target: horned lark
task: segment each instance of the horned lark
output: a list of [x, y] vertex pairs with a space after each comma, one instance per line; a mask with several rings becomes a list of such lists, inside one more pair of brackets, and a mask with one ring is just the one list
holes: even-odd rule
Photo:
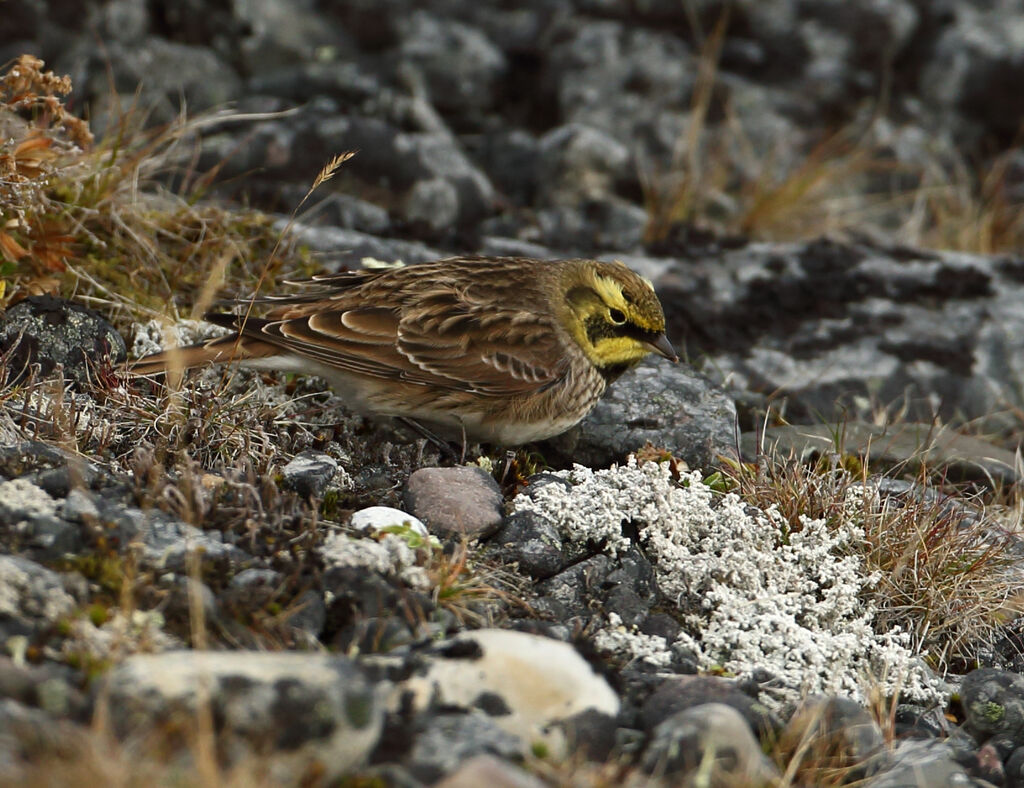
[[545, 261], [526, 258], [460, 257], [394, 269], [348, 272], [314, 278], [310, 292], [257, 300], [274, 305], [264, 317], [219, 313], [206, 314], [207, 321], [235, 330], [234, 334], [198, 345], [148, 356], [132, 365], [133, 374], [146, 374], [214, 362], [236, 362], [252, 367], [322, 375], [355, 412], [408, 418], [465, 439], [515, 446], [560, 434], [580, 421], [594, 406], [608, 385], [652, 351], [674, 362], [679, 360], [666, 336], [664, 313], [650, 283], [622, 264], [582, 260]]

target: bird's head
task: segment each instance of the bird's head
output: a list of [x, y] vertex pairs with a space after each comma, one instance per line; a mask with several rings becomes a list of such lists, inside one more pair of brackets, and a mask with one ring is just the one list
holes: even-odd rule
[[589, 359], [606, 377], [613, 378], [636, 364], [650, 352], [655, 352], [674, 362], [679, 359], [665, 334], [665, 320], [662, 308], [651, 283], [622, 264], [592, 261], [575, 269], [566, 285], [566, 299], [570, 331]]

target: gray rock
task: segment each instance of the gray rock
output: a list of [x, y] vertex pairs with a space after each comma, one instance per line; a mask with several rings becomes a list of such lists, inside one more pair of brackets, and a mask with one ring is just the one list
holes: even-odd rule
[[[222, 26], [203, 38], [218, 43], [221, 54], [238, 62], [241, 73], [267, 75], [294, 65], [298, 61], [309, 61], [313, 52], [331, 52], [329, 48], [338, 46], [338, 36], [309, 3], [284, 0], [260, 0], [230, 6], [237, 32], [229, 39]], [[195, 15], [209, 19], [208, 25], [216, 25], [216, 15], [200, 3]], [[183, 13], [188, 3], [168, 3]], [[318, 62], [308, 64], [322, 66], [334, 64]], [[346, 59], [345, 65], [356, 65]]]
[[410, 772], [419, 779], [427, 783], [434, 783], [446, 775], [457, 770], [462, 771], [459, 767], [466, 762], [486, 754], [510, 760], [522, 760], [523, 744], [518, 737], [504, 730], [493, 720], [482, 712], [474, 710], [468, 713], [440, 714], [428, 717], [422, 730], [418, 731], [407, 761]]
[[54, 498], [66, 497], [75, 485], [91, 486], [100, 481], [104, 475], [98, 467], [81, 456], [38, 441], [21, 441], [12, 445], [0, 447], [0, 477], [21, 478], [40, 487]]
[[826, 0], [806, 7], [804, 17], [796, 28], [806, 57], [801, 88], [817, 106], [850, 102], [863, 95], [878, 93], [880, 78], [876, 65], [884, 59], [898, 58], [918, 28], [920, 14], [911, 0], [860, 0], [853, 2]]
[[602, 553], [598, 553], [582, 560], [574, 560], [562, 571], [538, 583], [535, 589], [540, 596], [539, 603], [564, 611], [557, 619], [562, 620], [570, 616], [582, 619], [589, 615], [594, 589], [604, 588], [604, 582], [615, 567], [614, 560]]
[[628, 176], [631, 159], [628, 147], [609, 135], [589, 126], [574, 124], [555, 128], [539, 139], [539, 166], [545, 174], [538, 196], [543, 203], [553, 206], [560, 205], [574, 206], [588, 200], [602, 200], [613, 194], [616, 181]]
[[301, 452], [286, 464], [282, 470], [285, 485], [294, 490], [300, 495], [307, 498], [318, 498], [322, 496], [331, 482], [337, 474], [339, 469], [338, 462], [330, 456], [322, 452], [311, 450], [306, 450]]
[[30, 296], [7, 309], [0, 321], [0, 354], [8, 353], [9, 385], [28, 372], [29, 365], [39, 364], [41, 376], [49, 376], [58, 364], [62, 366], [64, 376], [79, 385], [96, 380], [102, 369], [122, 362], [128, 357], [124, 341], [110, 323], [97, 312], [79, 304], [50, 296]]
[[780, 738], [792, 742], [811, 741], [814, 751], [827, 753], [831, 763], [845, 770], [849, 780], [861, 779], [880, 770], [887, 762], [888, 756], [883, 735], [878, 725], [863, 706], [846, 698], [830, 696], [817, 696], [806, 699], [790, 719]]
[[93, 45], [83, 44], [62, 55], [56, 65], [60, 73], [70, 72], [80, 76], [75, 83], [76, 95], [82, 94], [94, 106], [89, 120], [94, 132], [105, 130], [106, 110], [119, 106], [131, 106], [135, 92], [141, 90], [136, 102], [150, 112], [149, 123], [171, 122], [185, 105], [192, 112], [225, 104], [240, 95], [241, 81], [229, 65], [208, 47], [173, 42], [151, 34], [140, 41], [127, 44], [110, 40], [101, 52]]
[[454, 188], [458, 197], [458, 222], [463, 223], [475, 222], [492, 212], [495, 200], [494, 188], [487, 176], [472, 163], [452, 136], [444, 133], [401, 133], [395, 138], [393, 144], [395, 154], [405, 162], [405, 166], [413, 181], [431, 178], [447, 180]]
[[960, 125], [974, 134], [997, 134], [1009, 140], [1016, 132], [1016, 124], [1010, 119], [1024, 112], [1024, 103], [1013, 87], [1024, 73], [1024, 20], [1018, 14], [1009, 14], [998, 4], [974, 7], [969, 3], [956, 3], [952, 15], [952, 22], [939, 35], [922, 76], [922, 92], [927, 102], [938, 111], [953, 114]]
[[541, 178], [545, 173], [542, 167], [539, 142], [535, 135], [520, 129], [511, 129], [486, 135], [482, 141], [482, 149], [479, 153], [479, 159], [497, 188], [505, 198], [519, 205], [532, 204]]
[[[314, 773], [321, 779], [334, 780], [365, 763], [381, 732], [382, 711], [373, 689], [353, 663], [344, 657], [301, 653], [177, 652], [131, 656], [109, 673], [105, 682], [113, 731], [121, 738], [193, 725], [200, 703], [208, 703], [215, 724], [216, 750], [223, 769], [252, 758], [265, 759], [267, 778], [277, 784], [294, 783]], [[180, 757], [189, 757], [182, 738]]]
[[64, 675], [50, 663], [30, 666], [16, 663], [6, 656], [0, 656], [0, 698], [8, 698], [26, 706], [35, 707], [55, 717], [72, 718], [83, 722], [88, 717], [88, 703], [82, 693], [71, 685], [66, 675]]
[[[664, 123], [667, 118], [680, 117], [690, 109], [690, 95], [698, 71], [682, 38], [674, 33], [617, 21], [601, 20], [581, 20], [567, 28], [562, 41], [555, 45], [548, 56], [547, 77], [551, 88], [556, 94], [562, 118], [600, 130], [630, 149], [661, 158], [670, 156], [679, 141], [681, 123]], [[636, 171], [623, 174], [633, 179]]]
[[[360, 104], [375, 97], [379, 97], [386, 91], [380, 75], [358, 61], [343, 58], [324, 62], [305, 59], [271, 68], [261, 65], [246, 83], [253, 93], [288, 97], [295, 101], [322, 101], [326, 96]], [[290, 9], [296, 4], [288, 4]]]
[[451, 181], [438, 177], [417, 181], [407, 195], [404, 202], [404, 214], [406, 221], [424, 226], [436, 233], [454, 227], [457, 223], [460, 209], [458, 191]]
[[1005, 773], [1010, 785], [1020, 784], [1024, 778], [1024, 747], [1017, 747], [1006, 760], [1005, 767]]
[[566, 560], [561, 537], [557, 529], [550, 521], [531, 512], [520, 512], [512, 515], [505, 520], [503, 526], [494, 536], [489, 543], [495, 557], [503, 562], [517, 564], [520, 571], [535, 579], [542, 579], [552, 576], [562, 569]]
[[406, 17], [400, 17], [395, 24], [401, 39], [398, 53], [404, 68], [414, 70], [420, 77], [431, 102], [443, 111], [455, 113], [479, 112], [490, 107], [494, 99], [495, 85], [507, 68], [505, 56], [481, 31], [452, 19], [442, 19], [425, 11], [417, 11]]
[[701, 375], [695, 373], [684, 364], [673, 365], [661, 358], [649, 358], [613, 384], [590, 414], [578, 425], [563, 435], [549, 440], [548, 444], [561, 456], [591, 467], [605, 467], [649, 443], [660, 449], [666, 449], [694, 468], [712, 468], [720, 455], [736, 456], [736, 411], [732, 399]]
[[375, 204], [347, 194], [333, 193], [324, 197], [313, 206], [309, 212], [302, 214], [307, 223], [315, 217], [319, 219], [325, 224], [379, 236], [386, 235], [390, 229], [391, 223], [387, 210]]
[[410, 476], [403, 494], [404, 502], [409, 511], [426, 524], [432, 533], [442, 536], [464, 536], [473, 538], [490, 536], [501, 527], [504, 516], [503, 496], [499, 487], [492, 477], [480, 468], [463, 466], [447, 468], [421, 468]]
[[865, 788], [966, 788], [976, 784], [962, 767], [952, 758], [949, 746], [942, 741], [928, 740], [921, 741], [910, 740], [899, 743], [892, 755], [892, 764], [884, 771], [864, 782]]
[[538, 237], [541, 242], [556, 248], [633, 250], [640, 245], [648, 222], [648, 216], [645, 210], [624, 200], [612, 196], [601, 199], [589, 199], [578, 205], [560, 205], [537, 212]]
[[607, 762], [616, 752], [617, 747], [620, 743], [620, 721], [615, 717], [589, 708], [574, 715], [562, 724], [568, 738], [570, 749], [577, 754], [599, 763]]
[[514, 238], [491, 236], [485, 236], [480, 243], [480, 254], [494, 256], [549, 258], [558, 257], [551, 250], [542, 245]]
[[[86, 754], [96, 743], [90, 736], [88, 728], [57, 719], [38, 708], [31, 708], [9, 698], [0, 698], [0, 783], [7, 785], [29, 785], [39, 782], [39, 763], [71, 764], [84, 761]], [[60, 767], [50, 769], [47, 776], [55, 782], [60, 782]], [[70, 777], [70, 767], [65, 773]], [[81, 776], [81, 768], [75, 775]]]
[[640, 721], [646, 731], [652, 731], [663, 722], [684, 709], [707, 704], [722, 704], [732, 707], [745, 719], [749, 728], [757, 733], [759, 738], [774, 737], [782, 725], [777, 716], [766, 707], [741, 689], [736, 682], [715, 677], [699, 676], [684, 676], [667, 679], [645, 700], [641, 709]]
[[248, 568], [243, 570], [231, 578], [229, 585], [233, 588], [244, 589], [254, 587], [272, 587], [277, 585], [285, 579], [281, 573], [271, 569], [255, 568]]
[[774, 765], [768, 760], [743, 717], [733, 708], [723, 704], [711, 703], [696, 706], [677, 712], [663, 721], [655, 728], [642, 761], [642, 766], [647, 772], [658, 776], [669, 775], [676, 779], [683, 779], [688, 784], [699, 785], [697, 771], [711, 784], [736, 784], [767, 785], [780, 776]]
[[[478, 788], [483, 785], [492, 788], [544, 788], [545, 783], [519, 766], [490, 754], [481, 754], [463, 760], [446, 777], [435, 784], [433, 788]], [[438, 726], [432, 726], [430, 730], [434, 730]]]
[[95, 25], [98, 33], [104, 41], [116, 40], [127, 43], [136, 42], [149, 33], [151, 22], [150, 10], [146, 5], [135, 0], [113, 0], [95, 9]]
[[964, 678], [959, 692], [965, 715], [964, 729], [980, 741], [992, 739], [1000, 742], [1005, 752], [1010, 752], [1017, 747], [1024, 746], [1024, 677], [1014, 673], [993, 668], [983, 668], [970, 672]]
[[86, 492], [79, 487], [69, 491], [60, 510], [63, 517], [74, 522], [87, 523], [96, 521], [99, 516], [99, 510], [96, 505], [91, 494]]
[[311, 642], [317, 643], [316, 639], [324, 629], [327, 617], [327, 610], [322, 594], [313, 590], [308, 590], [296, 599], [292, 606], [287, 619], [289, 625], [309, 635]]
[[63, 619], [70, 616], [77, 606], [75, 600], [66, 590], [60, 575], [29, 560], [15, 556], [0, 555], [0, 644], [5, 643], [11, 636], [30, 635], [53, 626]]
[[[791, 423], [873, 419], [880, 404], [900, 411], [900, 419], [921, 422], [979, 420], [993, 430], [1013, 430], [1005, 411], [1020, 401], [1020, 369], [1024, 368], [1024, 294], [1019, 260], [887, 247], [872, 242], [844, 243], [821, 240], [803, 244], [759, 245], [699, 252], [699, 258], [666, 273], [657, 282], [673, 342], [685, 336], [690, 357], [705, 357], [708, 374], [736, 389], [771, 395]], [[743, 429], [759, 428], [762, 416], [754, 409], [740, 415]]]
[[[441, 252], [416, 242], [399, 240], [383, 239], [364, 233], [335, 227], [314, 227], [296, 224], [289, 230], [300, 243], [307, 245], [313, 251], [321, 253], [321, 257], [329, 264], [332, 270], [345, 266], [358, 269], [366, 257], [387, 263], [399, 261], [410, 264], [439, 259], [445, 255]], [[276, 229], [283, 230], [287, 222], [282, 220], [275, 224]]]
[[136, 543], [142, 548], [141, 559], [147, 566], [174, 572], [184, 572], [187, 568], [187, 557], [190, 552], [197, 551], [205, 562], [220, 563], [237, 566], [245, 563], [250, 557], [240, 548], [224, 542], [222, 532], [210, 530], [201, 530], [162, 511], [154, 509], [145, 511], [113, 501], [105, 501], [101, 499], [97, 501], [100, 510], [100, 524], [111, 529], [121, 545]]

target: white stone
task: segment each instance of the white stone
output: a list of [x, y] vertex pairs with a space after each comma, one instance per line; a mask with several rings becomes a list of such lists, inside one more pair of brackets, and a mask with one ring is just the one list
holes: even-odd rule
[[413, 677], [397, 688], [399, 692], [411, 689], [418, 707], [424, 708], [432, 702], [469, 708], [473, 706], [482, 693], [492, 693], [503, 699], [512, 713], [495, 716], [493, 722], [522, 741], [525, 755], [535, 743], [544, 743], [556, 758], [565, 753], [565, 740], [562, 731], [552, 724], [589, 709], [613, 716], [619, 712], [620, 703], [616, 694], [571, 645], [545, 637], [508, 630], [484, 629], [460, 634], [455, 640], [476, 642], [483, 654], [479, 657], [433, 657], [425, 675]]
[[427, 537], [429, 533], [425, 525], [417, 518], [399, 509], [383, 506], [372, 506], [357, 511], [352, 515], [350, 524], [355, 529], [362, 532], [378, 533], [387, 528], [405, 526], [423, 537]]

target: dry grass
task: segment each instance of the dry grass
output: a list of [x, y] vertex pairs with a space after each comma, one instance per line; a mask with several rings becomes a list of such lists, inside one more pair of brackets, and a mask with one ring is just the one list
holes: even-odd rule
[[523, 599], [527, 583], [522, 576], [483, 560], [477, 555], [479, 548], [463, 540], [450, 551], [435, 550], [427, 567], [433, 590], [432, 594], [435, 605], [452, 613], [460, 625], [475, 628], [492, 626], [510, 605], [527, 606]]
[[[1011, 532], [987, 511], [979, 498], [947, 497], [928, 484], [929, 471], [925, 468], [908, 493], [879, 495], [863, 461], [843, 456], [841, 450], [811, 467], [788, 457], [762, 456], [756, 465], [732, 463], [724, 467], [728, 483], [741, 497], [759, 507], [776, 506], [794, 530], [799, 530], [801, 517], [822, 518], [834, 524], [852, 517], [863, 523], [865, 537], [860, 549], [865, 571], [879, 577], [867, 601], [876, 606], [878, 626], [885, 631], [897, 627], [912, 634], [912, 647], [941, 672], [970, 670], [998, 636], [1002, 626], [1023, 610], [1012, 570], [1014, 558], [1009, 549], [1020, 525]], [[860, 499], [860, 506], [851, 511], [850, 501]]]
[[[640, 176], [649, 217], [644, 241], [654, 245], [669, 239], [678, 226], [696, 225], [720, 234], [738, 234], [758, 240], [790, 241], [831, 234], [879, 234], [904, 244], [985, 254], [1018, 251], [1024, 243], [1024, 193], [1014, 172], [1015, 148], [986, 161], [972, 162], [947, 144], [932, 141], [922, 152], [928, 159], [924, 164], [896, 160], [892, 139], [900, 132], [885, 121], [886, 96], [864, 104], [848, 124], [817, 132], [817, 142], [802, 154], [792, 150], [791, 140], [779, 140], [774, 150], [755, 145], [729, 101], [718, 106], [718, 64], [728, 25], [727, 10], [701, 45], [686, 134], [680, 138], [668, 167], [642, 166]], [[708, 120], [714, 108], [723, 118], [712, 126]]]
[[189, 119], [182, 116], [169, 125], [146, 129], [146, 114], [136, 107], [127, 109], [108, 136], [95, 143], [85, 122], [66, 113], [60, 98], [71, 90], [70, 80], [43, 70], [43, 61], [23, 55], [0, 80], [0, 290], [0, 308], [30, 293], [59, 293], [102, 308], [121, 330], [138, 317], [178, 316], [178, 303], [197, 304], [227, 282], [250, 286], [261, 277], [272, 282], [283, 265], [301, 269], [304, 265], [287, 242], [279, 251], [280, 235], [272, 230], [270, 219], [256, 212], [229, 210], [199, 200], [211, 177], [195, 172], [199, 132], [210, 125], [239, 119], [225, 112]]

